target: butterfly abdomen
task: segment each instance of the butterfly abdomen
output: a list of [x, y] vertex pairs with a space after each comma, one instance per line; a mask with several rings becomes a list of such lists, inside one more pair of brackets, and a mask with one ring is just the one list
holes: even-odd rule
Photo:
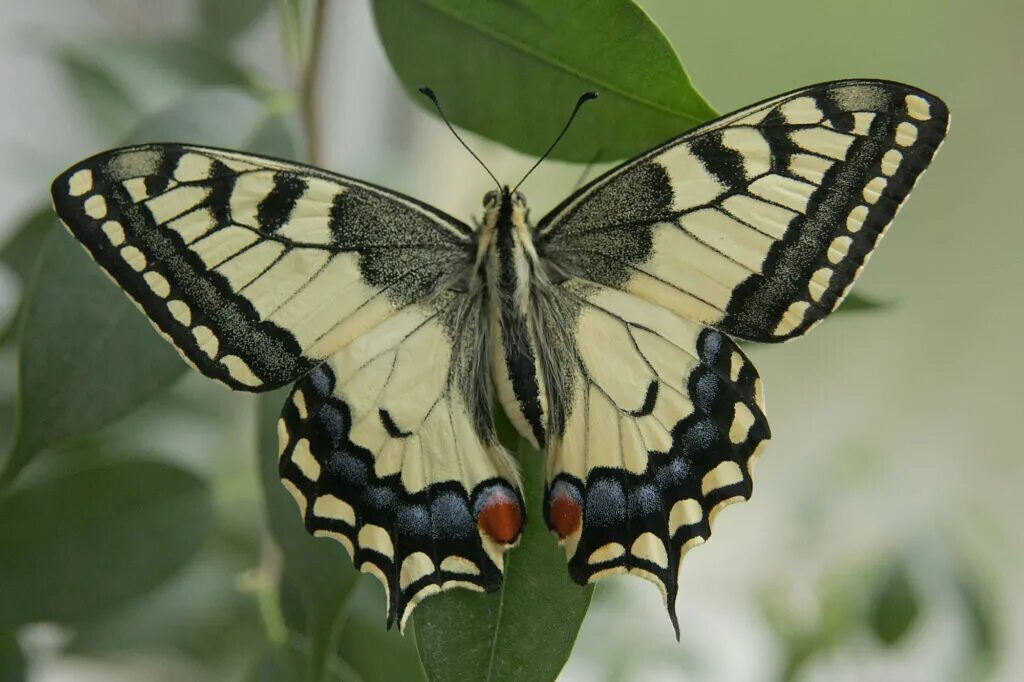
[[546, 441], [546, 392], [537, 350], [536, 333], [530, 314], [531, 282], [536, 263], [525, 218], [525, 206], [514, 206], [511, 197], [506, 194], [499, 206], [486, 217], [487, 227], [494, 231], [487, 260], [492, 326], [492, 371], [502, 407], [518, 430], [538, 447], [543, 447]]

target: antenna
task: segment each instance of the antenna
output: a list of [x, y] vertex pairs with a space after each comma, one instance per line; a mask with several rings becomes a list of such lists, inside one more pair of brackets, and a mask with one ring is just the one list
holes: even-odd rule
[[435, 106], [445, 124], [456, 138], [462, 145], [485, 170], [495, 183], [500, 194], [502, 190], [501, 184], [489, 169], [477, 155], [458, 134], [450, 123], [448, 118], [445, 114], [434, 92], [431, 88], [424, 86], [417, 90], [431, 100]]
[[512, 191], [513, 193], [525, 180], [546, 158], [552, 151], [568, 130], [579, 110], [585, 102], [598, 98], [599, 94], [595, 91], [587, 91], [580, 96], [575, 105], [569, 118], [563, 128], [554, 141], [544, 153], [527, 172], [515, 186]]

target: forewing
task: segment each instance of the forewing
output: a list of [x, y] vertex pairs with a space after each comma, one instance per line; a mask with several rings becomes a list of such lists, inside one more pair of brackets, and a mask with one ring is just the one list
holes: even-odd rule
[[492, 591], [500, 587], [504, 551], [517, 542], [526, 516], [515, 465], [497, 441], [491, 420], [491, 387], [486, 363], [488, 335], [480, 298], [448, 292], [429, 306], [411, 305], [316, 368], [298, 382], [284, 408], [279, 425], [281, 478], [300, 506], [307, 527], [314, 535], [334, 537], [346, 547], [360, 571], [372, 574], [384, 585], [389, 605], [388, 621], [403, 628], [417, 603], [426, 596], [455, 587]]
[[234, 152], [179, 144], [151, 144], [109, 151], [72, 166], [55, 180], [51, 190], [58, 215], [94, 258], [150, 318], [156, 328], [201, 372], [239, 390], [266, 390], [292, 381], [411, 302], [431, 297], [463, 273], [473, 257], [472, 232], [463, 224], [410, 198], [371, 185], [298, 164]]
[[538, 247], [556, 274], [575, 276], [626, 291], [741, 338], [764, 342], [782, 341], [803, 334], [835, 309], [848, 292], [881, 236], [943, 139], [948, 125], [948, 110], [941, 100], [915, 88], [886, 81], [852, 80], [810, 86], [743, 109], [679, 137], [615, 169], [576, 193], [538, 224]]
[[615, 289], [574, 279], [548, 291], [539, 318], [552, 354], [562, 360], [546, 379], [562, 393], [559, 431], [549, 442], [545, 519], [566, 549], [571, 577], [581, 585], [627, 571], [659, 586], [678, 633], [674, 606], [680, 562], [688, 549], [708, 539], [716, 514], [726, 505], [751, 497], [754, 461], [769, 438], [758, 374], [737, 345], [721, 332], [679, 317], [671, 311]]

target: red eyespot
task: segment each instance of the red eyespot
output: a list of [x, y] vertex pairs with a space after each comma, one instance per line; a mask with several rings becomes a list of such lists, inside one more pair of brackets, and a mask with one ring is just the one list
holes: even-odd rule
[[548, 516], [549, 525], [556, 533], [560, 539], [564, 539], [577, 531], [581, 525], [582, 509], [580, 503], [569, 491], [556, 486], [551, 495]]
[[497, 488], [492, 490], [483, 501], [477, 518], [479, 527], [491, 538], [499, 544], [510, 544], [518, 538], [522, 528], [522, 512], [518, 500], [507, 491]]

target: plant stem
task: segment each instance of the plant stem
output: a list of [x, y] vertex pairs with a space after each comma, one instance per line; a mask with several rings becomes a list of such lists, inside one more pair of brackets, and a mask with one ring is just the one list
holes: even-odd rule
[[320, 125], [319, 98], [319, 76], [325, 31], [326, 0], [315, 0], [313, 12], [310, 42], [302, 74], [300, 89], [300, 96], [303, 124], [305, 132], [308, 161], [315, 165], [319, 165], [322, 154], [322, 133]]

